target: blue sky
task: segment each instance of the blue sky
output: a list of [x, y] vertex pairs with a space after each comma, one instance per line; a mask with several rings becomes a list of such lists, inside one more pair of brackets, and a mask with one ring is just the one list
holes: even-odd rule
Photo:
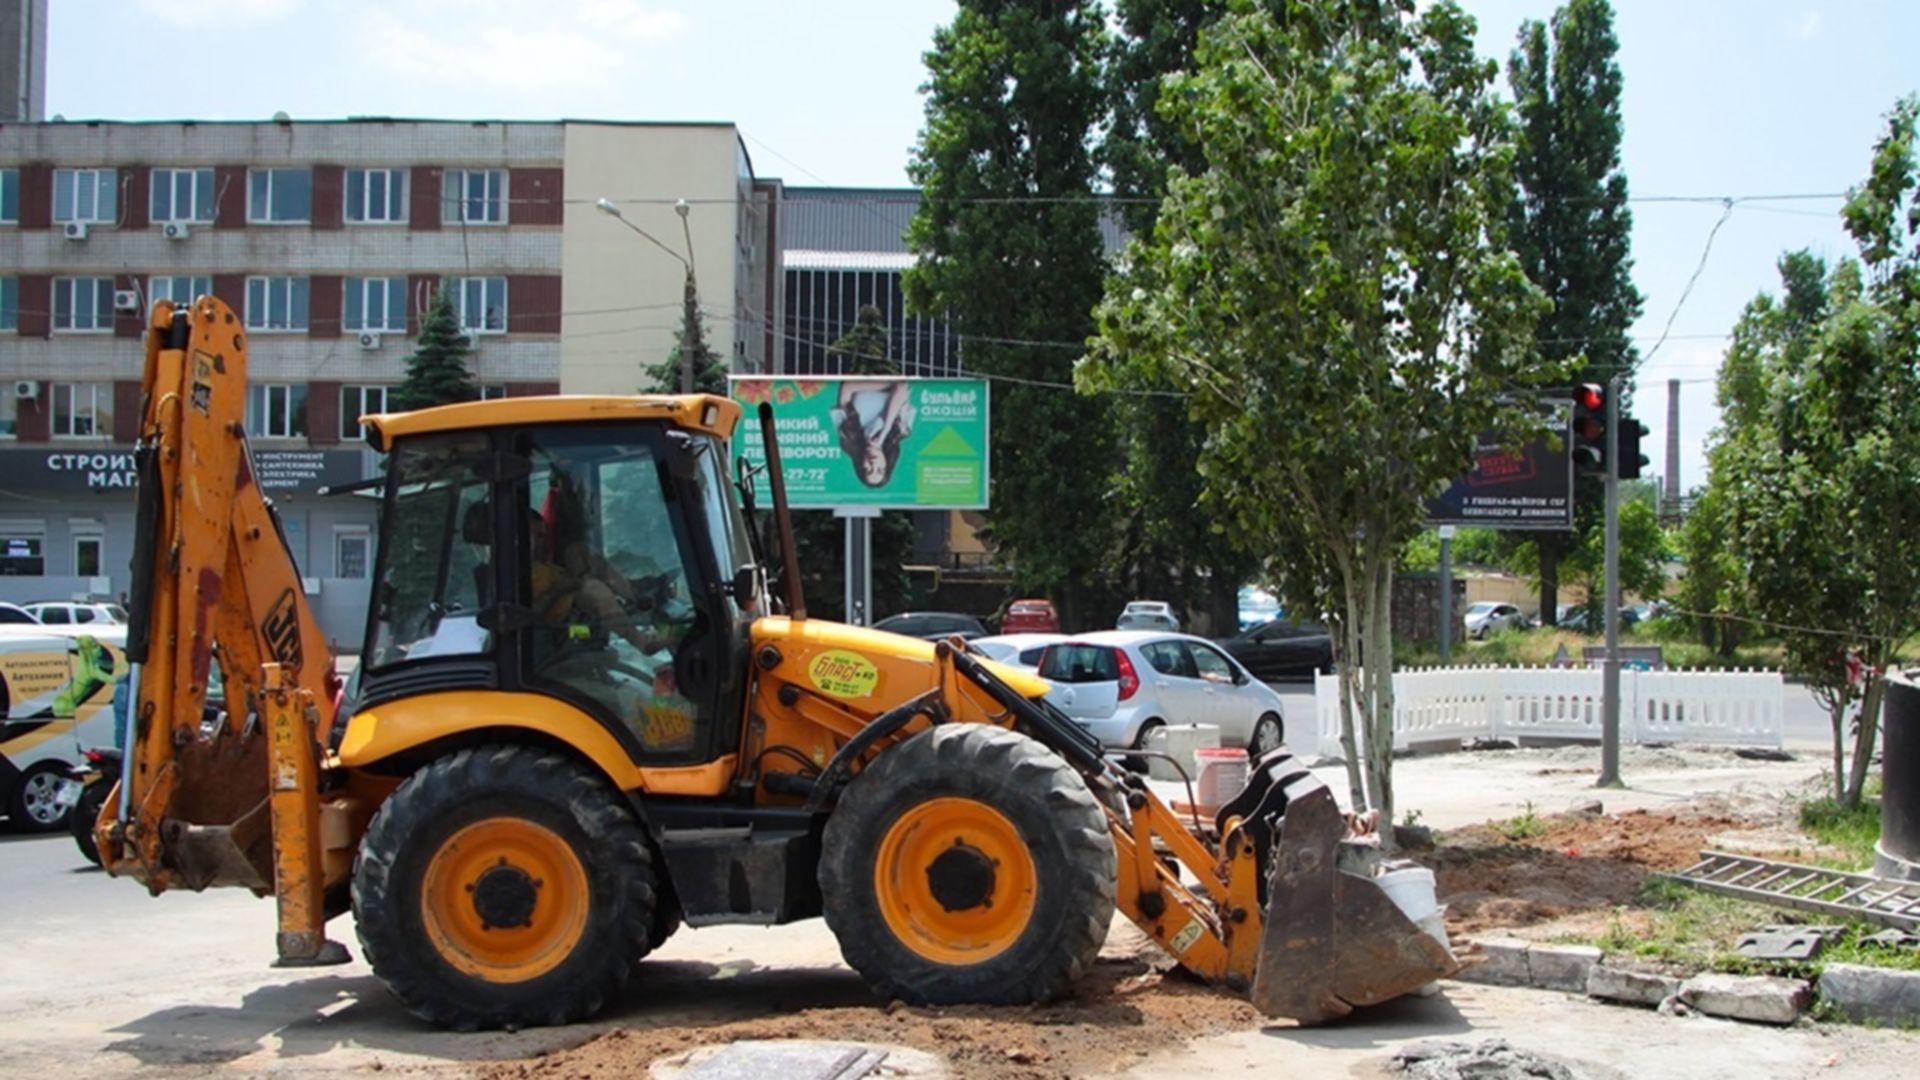
[[[281, 109], [299, 119], [381, 114], [499, 119], [572, 117], [734, 121], [741, 128], [758, 172], [793, 184], [898, 185], [921, 121], [921, 58], [934, 28], [952, 18], [952, 0], [703, 0], [67, 0], [52, 0], [48, 110], [74, 118], [264, 118]], [[1838, 193], [1862, 176], [1885, 112], [1899, 96], [1920, 91], [1920, 4], [1907, 0], [1615, 0], [1625, 86], [1625, 168], [1635, 196], [1720, 196]], [[1714, 420], [1711, 382], [1727, 333], [1747, 299], [1776, 282], [1772, 265], [1782, 251], [1806, 246], [1832, 258], [1851, 252], [1831, 199], [1737, 205], [1722, 228], [1685, 306], [1673, 314], [1723, 208], [1715, 203], [1642, 202], [1635, 205], [1635, 277], [1647, 299], [1638, 334], [1646, 354], [1672, 316], [1672, 335], [1643, 368], [1638, 396], [1656, 471], [1664, 463], [1665, 379], [1683, 378], [1683, 485], [1704, 480], [1702, 447]], [[1487, 54], [1505, 58], [1521, 19], [1551, 17], [1552, 0], [1470, 0]]]

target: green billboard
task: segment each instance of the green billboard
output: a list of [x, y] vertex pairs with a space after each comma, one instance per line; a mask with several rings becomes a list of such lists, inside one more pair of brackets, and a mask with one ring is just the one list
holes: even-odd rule
[[[880, 507], [922, 509], [982, 509], [988, 505], [989, 451], [989, 386], [984, 380], [871, 377], [837, 378], [793, 378], [736, 377], [731, 380], [732, 395], [747, 411], [734, 438], [734, 452], [761, 466], [766, 461], [757, 406], [771, 402], [789, 504], [798, 508]], [[756, 499], [770, 506], [770, 489], [764, 471], [756, 481]]]

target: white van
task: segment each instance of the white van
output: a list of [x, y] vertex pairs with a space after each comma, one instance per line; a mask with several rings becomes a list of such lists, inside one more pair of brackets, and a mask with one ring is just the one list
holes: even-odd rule
[[62, 827], [70, 808], [59, 799], [68, 770], [80, 761], [84, 749], [115, 745], [112, 699], [116, 682], [127, 675], [127, 662], [120, 644], [85, 635], [66, 636], [41, 627], [0, 625], [0, 807], [16, 830], [41, 831]]

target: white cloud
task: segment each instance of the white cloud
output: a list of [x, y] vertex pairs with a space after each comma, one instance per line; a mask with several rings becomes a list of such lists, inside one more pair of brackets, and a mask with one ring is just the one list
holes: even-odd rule
[[1794, 29], [1794, 36], [1803, 39], [1810, 38], [1818, 34], [1822, 24], [1822, 15], [1820, 11], [1814, 10], [1806, 13]]
[[291, 14], [300, 6], [301, 0], [137, 0], [137, 5], [143, 14], [172, 25], [207, 30], [217, 30], [225, 25], [266, 23], [280, 20]]
[[361, 53], [376, 67], [397, 76], [484, 88], [524, 91], [593, 88], [609, 86], [637, 52], [679, 36], [686, 24], [679, 12], [644, 7], [632, 0], [551, 0], [535, 6], [516, 0], [402, 0], [379, 11], [366, 12], [358, 23]]

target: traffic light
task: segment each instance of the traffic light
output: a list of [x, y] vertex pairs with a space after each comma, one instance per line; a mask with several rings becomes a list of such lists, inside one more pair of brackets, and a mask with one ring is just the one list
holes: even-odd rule
[[1607, 401], [1606, 390], [1598, 384], [1583, 384], [1575, 388], [1572, 424], [1572, 456], [1576, 471], [1589, 474], [1604, 473], [1608, 458]]
[[1641, 438], [1649, 432], [1645, 425], [1633, 417], [1622, 417], [1616, 432], [1615, 460], [1619, 479], [1626, 480], [1638, 479], [1650, 460], [1640, 451]]

